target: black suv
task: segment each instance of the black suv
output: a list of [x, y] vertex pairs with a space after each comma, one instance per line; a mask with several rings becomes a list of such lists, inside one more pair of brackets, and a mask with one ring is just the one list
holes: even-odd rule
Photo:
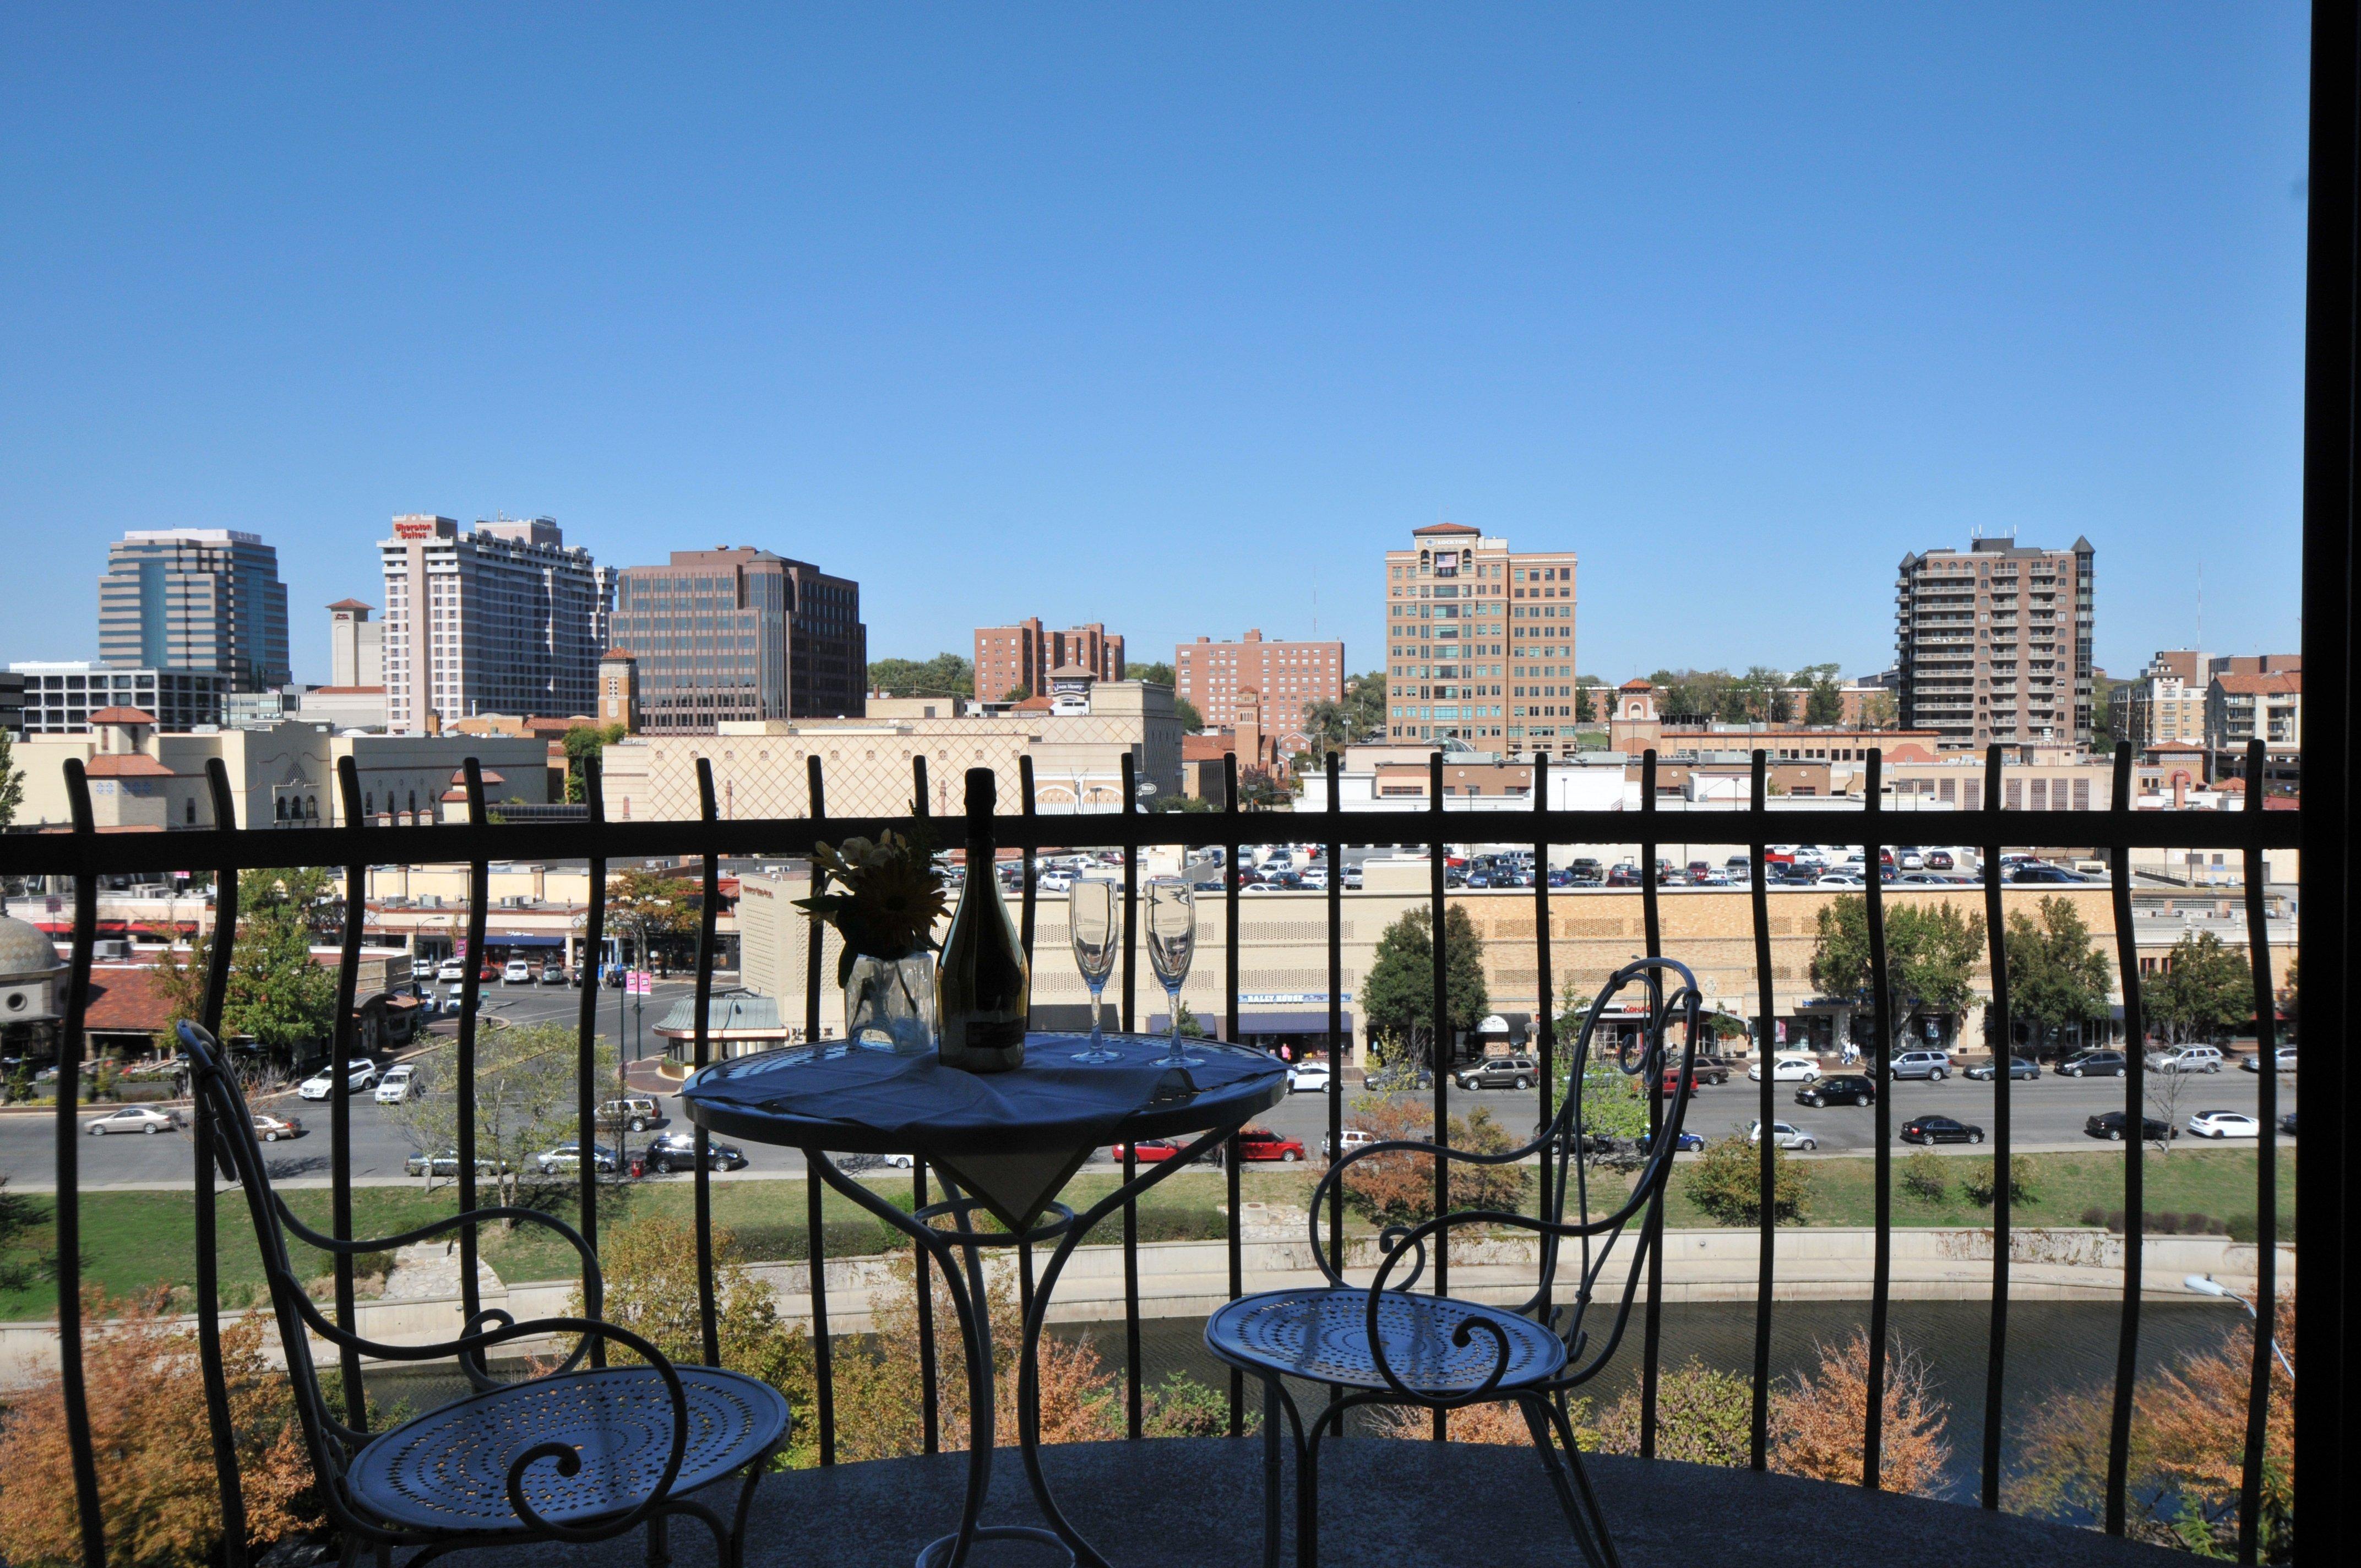
[[1459, 1069], [1454, 1075], [1455, 1081], [1462, 1090], [1507, 1088], [1520, 1090], [1529, 1089], [1538, 1080], [1538, 1068], [1534, 1058], [1520, 1054], [1488, 1058]]
[[1817, 1107], [1831, 1104], [1871, 1105], [1875, 1104], [1875, 1088], [1872, 1080], [1867, 1077], [1855, 1075], [1841, 1075], [1823, 1078], [1805, 1083], [1796, 1092], [1795, 1102]]
[[2059, 1075], [2068, 1077], [2103, 1076], [2123, 1077], [2127, 1070], [2125, 1056], [2118, 1050], [2092, 1050], [2079, 1053], [2061, 1061], [2056, 1070]]

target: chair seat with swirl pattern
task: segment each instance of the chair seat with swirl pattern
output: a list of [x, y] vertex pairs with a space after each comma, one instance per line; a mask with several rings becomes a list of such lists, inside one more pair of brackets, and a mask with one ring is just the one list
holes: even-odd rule
[[[1509, 1343], [1509, 1364], [1496, 1385], [1503, 1393], [1553, 1376], [1566, 1362], [1565, 1345], [1545, 1326], [1506, 1310], [1456, 1299], [1387, 1291], [1378, 1300], [1379, 1335], [1388, 1346], [1388, 1359], [1400, 1380], [1421, 1394], [1445, 1398], [1472, 1393], [1488, 1378], [1499, 1358], [1493, 1337], [1470, 1327], [1477, 1320], [1489, 1324]], [[1227, 1304], [1209, 1321], [1205, 1335], [1228, 1352], [1225, 1358], [1272, 1373], [1335, 1387], [1378, 1390], [1389, 1387], [1379, 1369], [1367, 1329], [1367, 1291], [1310, 1288], [1261, 1293]]]

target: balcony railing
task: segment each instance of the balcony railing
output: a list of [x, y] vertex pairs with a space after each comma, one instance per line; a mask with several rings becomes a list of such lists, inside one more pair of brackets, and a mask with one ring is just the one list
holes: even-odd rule
[[[923, 757], [914, 761], [915, 817], [719, 820], [706, 762], [701, 820], [609, 822], [595, 805], [580, 821], [486, 821], [478, 764], [466, 768], [472, 825], [330, 828], [298, 836], [223, 828], [174, 835], [174, 863], [216, 873], [218, 930], [235, 928], [241, 872], [323, 862], [343, 866], [346, 883], [335, 1061], [350, 1053], [368, 867], [397, 863], [468, 866], [467, 952], [483, 954], [492, 861], [588, 860], [585, 954], [601, 952], [610, 863], [660, 855], [701, 862], [705, 903], [696, 973], [696, 1065], [710, 1059], [704, 1021], [713, 981], [719, 868], [723, 856], [807, 856], [817, 842], [917, 828], [930, 796]], [[2242, 813], [2135, 813], [2130, 749], [2117, 749], [2110, 811], [1965, 809], [1945, 818], [1959, 841], [1982, 846], [1982, 903], [1990, 949], [1989, 1036], [2004, 1059], [2011, 1036], [2001, 859], [2004, 845], [2093, 845], [2107, 855], [2128, 1061], [2121, 1103], [2134, 1124], [2147, 1113], [2131, 868], [2137, 850], [2213, 849], [2242, 856], [2258, 1048], [2268, 1062], [2276, 1042], [2263, 855], [2297, 843], [2297, 815], [2265, 811], [2257, 790]], [[1478, 821], [1446, 810], [1437, 752], [1423, 810], [1036, 817], [1027, 764], [1020, 811], [995, 823], [998, 841], [1022, 851], [1021, 931], [1029, 948], [1036, 930], [1035, 858], [1043, 850], [1085, 842], [1122, 851], [1126, 905], [1137, 894], [1143, 850], [1221, 848], [1235, 869], [1241, 847], [1279, 839], [1322, 843], [1332, 869], [1325, 895], [1327, 1125], [1334, 1147], [1345, 1131], [1342, 855], [1348, 847], [1424, 842], [1431, 857], [1427, 905], [1444, 930], [1446, 850]], [[1484, 839], [1529, 840], [1540, 872], [1532, 896], [1541, 1116], [1550, 1116], [1560, 1042], [1553, 1017], [1567, 998], [1554, 990], [1549, 857], [1553, 844], [1638, 842], [1641, 865], [1654, 865], [1660, 839], [1697, 837], [1699, 816], [1659, 816], [1651, 751], [1636, 812], [1548, 810], [1547, 759], [1536, 761], [1532, 811], [1481, 818]], [[1898, 839], [1925, 831], [1881, 808], [1881, 752], [1870, 751], [1862, 808], [1768, 808], [1766, 751], [1755, 751], [1749, 804], [1709, 817], [1713, 836], [1751, 845], [1754, 1039], [1772, 1042], [1777, 1015], [1765, 852], [1772, 839], [1861, 844], [1869, 867]], [[96, 833], [80, 766], [69, 762], [71, 832], [0, 836], [0, 873], [71, 879], [72, 935], [60, 1033], [61, 1066], [84, 1059], [100, 877], [152, 871], [156, 839]], [[1862, 889], [1872, 959], [1874, 1246], [1869, 1289], [1869, 1396], [1860, 1442], [1861, 1485], [1879, 1485], [1894, 1266], [1894, 1133], [1887, 1059], [1896, 1044], [1895, 1001], [1885, 970], [1885, 890], [1873, 875]], [[80, 1073], [60, 1069], [55, 1112], [58, 1330], [74, 1479], [89, 1568], [107, 1562], [82, 1366], [80, 1146], [75, 1117]], [[2116, 1535], [2126, 1530], [2135, 1368], [2142, 1320], [2143, 1139], [2124, 1142], [2121, 1302], [2106, 1445], [2102, 1524]], [[2000, 1180], [1992, 1205], [1988, 1360], [1981, 1393], [1980, 1506], [2000, 1508], [2010, 1343], [2012, 1190]], [[1751, 1368], [1751, 1465], [1766, 1465], [1774, 1303], [1781, 1281], [1773, 1140], [1762, 1140]], [[2260, 1321], [2273, 1321], [2279, 1210], [2276, 1074], [2258, 1074], [2260, 1136], [2255, 1182]], [[817, 1430], [820, 1464], [837, 1459], [820, 1181], [807, 1183], [817, 1408], [796, 1414]], [[2268, 1335], [2257, 1335], [2237, 1519], [2242, 1554], [2254, 1558], [2271, 1381]], [[220, 1351], [212, 1167], [202, 1154], [195, 1162], [198, 1334], [217, 1391]], [[1653, 1250], [1638, 1351], [1642, 1456], [1656, 1453], [1663, 1350], [1663, 1248]], [[1143, 1404], [1137, 1230], [1126, 1213], [1125, 1403], [1129, 1435], [1140, 1436]], [[352, 1133], [346, 1096], [331, 1095], [328, 1146], [335, 1234], [353, 1235]], [[592, 1145], [596, 984], [583, 986], [579, 1028], [579, 1139]], [[242, 1562], [236, 1464], [217, 1398], [214, 1450], [229, 1519], [228, 1562]], [[1227, 1038], [1240, 1032], [1238, 899], [1224, 902]], [[2014, 1136], [2009, 1072], [1993, 1080], [1995, 1169], [2008, 1171]], [[821, 1036], [820, 944], [811, 942], [799, 1000], [807, 1039]], [[1229, 1291], [1242, 1284], [1238, 1162], [1227, 1160]], [[1638, 892], [1646, 952], [1664, 950], [1659, 889], [1647, 878]], [[203, 1021], [219, 1026], [230, 943], [215, 941]], [[472, 1206], [476, 1130], [463, 1114], [456, 1154], [462, 1206]], [[581, 1228], [598, 1245], [596, 1162], [580, 1161]], [[1135, 1027], [1136, 924], [1126, 922], [1121, 1024]], [[458, 1040], [474, 1039], [482, 998], [473, 962], [461, 993]], [[356, 1312], [352, 1259], [335, 1260], [335, 1315], [349, 1327]], [[1438, 1067], [1432, 1090], [1434, 1137], [1448, 1140], [1451, 1075]], [[700, 1157], [695, 1176], [700, 1242], [709, 1245], [708, 1173]], [[2002, 751], [1987, 752], [1982, 799], [2004, 800]], [[214, 820], [233, 821], [226, 773], [212, 763]], [[361, 1411], [360, 1366], [347, 1354], [340, 1372], [353, 1410]], [[1761, 1123], [1776, 1121], [1774, 1073], [1763, 1072], [1758, 1094]], [[929, 1362], [924, 1395], [930, 1453], [939, 1396]], [[1334, 1203], [1323, 1217], [1331, 1249], [1342, 1255], [1344, 1212]], [[350, 762], [340, 777], [347, 821], [361, 817]], [[460, 1274], [467, 1311], [478, 1308], [473, 1258]], [[1242, 1391], [1232, 1376], [1228, 1430], [1242, 1431]], [[825, 801], [821, 761], [808, 759], [810, 800]], [[915, 1200], [925, 1201], [929, 1175], [922, 1161], [911, 1171]], [[703, 1321], [715, 1312], [710, 1272], [701, 1279]], [[1336, 759], [1330, 758], [1327, 800], [1340, 800]], [[1439, 1000], [1433, 1037], [1450, 1037]], [[1137, 799], [1126, 757], [1124, 798]]]

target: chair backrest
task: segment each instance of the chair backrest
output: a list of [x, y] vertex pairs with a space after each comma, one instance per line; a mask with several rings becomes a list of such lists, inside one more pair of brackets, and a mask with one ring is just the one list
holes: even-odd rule
[[[1633, 960], [1611, 976], [1591, 1005], [1570, 1053], [1566, 1100], [1543, 1139], [1557, 1152], [1543, 1199], [1541, 1287], [1525, 1309], [1544, 1319], [1558, 1318], [1569, 1364], [1558, 1382], [1568, 1387], [1595, 1376], [1619, 1345], [1649, 1256], [1660, 1243], [1662, 1208], [1682, 1132], [1695, 1063], [1704, 1007], [1691, 970], [1676, 960], [1654, 956]], [[1653, 1129], [1638, 1146], [1640, 1160], [1628, 1191], [1615, 1196], [1606, 1215], [1590, 1219], [1592, 1095], [1629, 1096], [1635, 1090], [1649, 1107]], [[1643, 987], [1647, 1007], [1635, 1030], [1620, 1036], [1611, 1054], [1598, 1049], [1598, 1031], [1610, 1003], [1634, 981]], [[1556, 1300], [1555, 1278], [1562, 1254], [1570, 1241], [1578, 1254], [1574, 1298], [1561, 1306]], [[1683, 1035], [1673, 1094], [1661, 1088], [1673, 1069], [1666, 1036], [1677, 1017]], [[1611, 1303], [1611, 1321], [1599, 1326], [1594, 1317], [1603, 1293]], [[1642, 1220], [1639, 1238], [1628, 1246], [1618, 1246], [1633, 1219]], [[1566, 1219], [1571, 1187], [1573, 1221]]]
[[243, 1189], [269, 1287], [296, 1408], [315, 1471], [334, 1511], [341, 1512], [342, 1480], [346, 1468], [345, 1426], [330, 1414], [312, 1355], [310, 1337], [296, 1301], [304, 1288], [292, 1266], [278, 1199], [270, 1185], [249, 1110], [224, 1049], [209, 1031], [185, 1020], [178, 1027], [179, 1038], [191, 1058], [192, 1094], [203, 1113], [196, 1124], [203, 1128], [209, 1119], [213, 1156], [222, 1175]]

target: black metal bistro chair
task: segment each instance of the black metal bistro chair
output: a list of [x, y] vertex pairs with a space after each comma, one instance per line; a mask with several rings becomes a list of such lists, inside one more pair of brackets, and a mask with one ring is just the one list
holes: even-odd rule
[[[366, 1548], [386, 1565], [396, 1548], [423, 1547], [408, 1568], [454, 1550], [544, 1540], [596, 1542], [647, 1524], [650, 1563], [664, 1558], [664, 1523], [671, 1515], [694, 1516], [713, 1530], [723, 1568], [741, 1563], [744, 1525], [756, 1484], [790, 1430], [790, 1409], [775, 1389], [749, 1376], [700, 1365], [675, 1365], [642, 1337], [600, 1321], [603, 1285], [596, 1256], [571, 1226], [533, 1210], [482, 1208], [388, 1238], [342, 1242], [305, 1227], [270, 1188], [242, 1093], [212, 1035], [184, 1021], [178, 1031], [190, 1057], [195, 1089], [213, 1115], [215, 1161], [244, 1190], [256, 1231], [302, 1427], [326, 1513], [342, 1536], [347, 1565]], [[423, 1345], [376, 1343], [343, 1331], [313, 1304], [290, 1262], [286, 1232], [322, 1250], [350, 1255], [388, 1249], [450, 1232], [467, 1223], [500, 1220], [543, 1224], [561, 1234], [581, 1255], [588, 1315], [518, 1321], [499, 1309], [477, 1311], [454, 1340]], [[309, 1334], [383, 1361], [419, 1362], [454, 1357], [478, 1392], [378, 1435], [352, 1430], [330, 1415], [310, 1352]], [[552, 1335], [576, 1336], [574, 1347], [551, 1373], [514, 1383], [493, 1380], [483, 1367], [486, 1350], [510, 1342]], [[742, 1471], [743, 1480], [730, 1520], [687, 1495]], [[624, 1344], [645, 1364], [609, 1367], [583, 1364], [598, 1339]]]
[[[1210, 1318], [1204, 1340], [1214, 1356], [1261, 1379], [1265, 1389], [1266, 1563], [1278, 1561], [1282, 1414], [1295, 1443], [1297, 1559], [1302, 1568], [1317, 1564], [1317, 1460], [1322, 1435], [1341, 1431], [1343, 1411], [1367, 1404], [1407, 1405], [1442, 1411], [1507, 1399], [1519, 1407], [1578, 1547], [1591, 1568], [1620, 1568], [1620, 1558], [1575, 1443], [1563, 1397], [1598, 1373], [1620, 1342], [1653, 1236], [1643, 1224], [1631, 1245], [1619, 1248], [1627, 1226], [1663, 1194], [1681, 1133], [1686, 1095], [1671, 1095], [1628, 1196], [1609, 1214], [1590, 1220], [1583, 1087], [1598, 1024], [1608, 1003], [1636, 980], [1649, 993], [1648, 1024], [1600, 1058], [1627, 1076], [1664, 1071], [1666, 1035], [1676, 1013], [1684, 1026], [1680, 1082], [1693, 1069], [1702, 1007], [1691, 971], [1670, 959], [1641, 959], [1618, 970], [1590, 1007], [1572, 1053], [1566, 1101], [1531, 1144], [1495, 1155], [1397, 1140], [1363, 1146], [1337, 1160], [1317, 1186], [1311, 1207], [1312, 1252], [1330, 1286], [1247, 1295]], [[1477, 1209], [1444, 1214], [1413, 1227], [1390, 1227], [1381, 1237], [1382, 1264], [1368, 1288], [1351, 1286], [1323, 1249], [1321, 1218], [1334, 1186], [1356, 1161], [1404, 1152], [1477, 1165], [1516, 1165], [1547, 1148], [1554, 1153], [1538, 1217]], [[1428, 1246], [1447, 1247], [1452, 1230], [1470, 1226], [1520, 1230], [1539, 1235], [1539, 1282], [1532, 1295], [1513, 1308], [1411, 1291], [1425, 1270]], [[1312, 1411], [1308, 1423], [1281, 1381], [1288, 1377], [1324, 1385], [1342, 1397]], [[1576, 1266], [1570, 1296], [1554, 1287], [1570, 1243]], [[1566, 1220], [1569, 1184], [1576, 1219]]]

